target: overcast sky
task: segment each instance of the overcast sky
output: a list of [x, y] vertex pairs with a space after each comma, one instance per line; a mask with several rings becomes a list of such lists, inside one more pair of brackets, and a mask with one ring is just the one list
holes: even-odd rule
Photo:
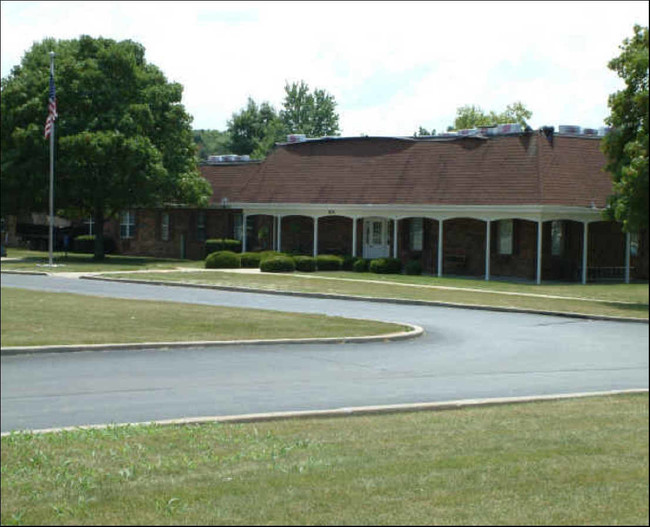
[[1, 75], [5, 78], [33, 43], [47, 37], [70, 39], [84, 34], [118, 40], [132, 39], [146, 46], [146, 59], [160, 67], [168, 79], [184, 85], [183, 103], [194, 119], [193, 128], [225, 130], [228, 118], [245, 105], [249, 96], [259, 103], [267, 100], [279, 110], [283, 99], [285, 83], [304, 80], [313, 88], [322, 88], [336, 97], [342, 135], [411, 135], [421, 126], [444, 131], [453, 121], [457, 107], [470, 104], [499, 112], [515, 101], [521, 101], [534, 113], [529, 123], [535, 128], [547, 125], [571, 124], [596, 128], [604, 125], [609, 94], [623, 87], [622, 81], [606, 65], [617, 54], [624, 38], [633, 36], [633, 24], [647, 25], [649, 13], [647, 1], [513, 2], [183, 2], [35, 2], [1, 1]]

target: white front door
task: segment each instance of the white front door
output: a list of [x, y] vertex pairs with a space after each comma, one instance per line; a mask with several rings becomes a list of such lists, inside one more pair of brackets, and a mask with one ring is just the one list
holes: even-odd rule
[[388, 220], [380, 218], [366, 218], [364, 222], [363, 258], [368, 259], [383, 258], [388, 257], [390, 253], [389, 238]]

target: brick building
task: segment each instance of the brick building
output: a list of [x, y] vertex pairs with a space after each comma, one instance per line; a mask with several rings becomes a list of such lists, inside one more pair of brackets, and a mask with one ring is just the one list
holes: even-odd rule
[[214, 187], [210, 207], [200, 210], [181, 208], [127, 211], [107, 228], [122, 253], [171, 257], [204, 258], [204, 239], [231, 236], [242, 240], [246, 251], [271, 249], [304, 254], [347, 254], [369, 258], [388, 256], [420, 261], [426, 273], [536, 280], [588, 281], [606, 278], [648, 278], [647, 233], [625, 235], [619, 224], [603, 220], [602, 211], [612, 187], [610, 176], [604, 172], [605, 159], [600, 150], [600, 137], [574, 134], [553, 134], [545, 130], [499, 134], [478, 133], [417, 138], [389, 137], [322, 138], [279, 144], [265, 161], [225, 161], [200, 167], [202, 174]]

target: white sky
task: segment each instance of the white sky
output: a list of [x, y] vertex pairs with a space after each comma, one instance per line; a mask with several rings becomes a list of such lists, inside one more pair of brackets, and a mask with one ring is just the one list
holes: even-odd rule
[[5, 78], [34, 42], [50, 37], [67, 40], [85, 34], [116, 39], [132, 39], [146, 46], [146, 59], [160, 67], [168, 79], [184, 85], [183, 103], [194, 119], [193, 128], [225, 130], [227, 120], [244, 106], [249, 95], [259, 103], [267, 101], [280, 109], [285, 82], [305, 80], [311, 88], [322, 88], [336, 97], [342, 135], [412, 135], [420, 125], [442, 131], [452, 124], [457, 108], [470, 103], [499, 112], [518, 99], [534, 113], [529, 123], [534, 127], [568, 124], [599, 128], [608, 114], [607, 96], [624, 85], [606, 65], [616, 55], [624, 38], [633, 36], [633, 24], [648, 25], [649, 9], [646, 1], [536, 2], [207, 2], [172, 1], [162, 2], [37, 2], [1, 1], [1, 75]]

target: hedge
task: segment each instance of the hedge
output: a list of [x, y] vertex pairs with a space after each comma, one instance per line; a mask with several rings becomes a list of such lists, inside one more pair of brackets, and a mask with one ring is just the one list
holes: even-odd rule
[[210, 254], [206, 257], [205, 264], [205, 268], [241, 268], [240, 257], [238, 254], [231, 251], [218, 251]]
[[354, 261], [352, 269], [355, 272], [367, 272], [369, 267], [369, 260], [361, 258], [358, 258]]
[[296, 270], [304, 272], [312, 272], [316, 270], [316, 261], [313, 257], [307, 256], [298, 255], [293, 257], [295, 264]]
[[381, 274], [400, 274], [402, 265], [400, 260], [395, 258], [379, 258], [371, 261], [369, 267], [370, 272]]
[[316, 266], [319, 271], [334, 271], [341, 270], [343, 262], [343, 258], [338, 256], [332, 255], [318, 255], [316, 258]]
[[260, 253], [250, 252], [240, 253], [241, 268], [256, 268], [260, 267], [261, 257]]
[[262, 260], [260, 266], [261, 272], [291, 272], [295, 271], [295, 265], [294, 261], [291, 257], [287, 256], [275, 256]]
[[411, 260], [406, 264], [405, 269], [405, 273], [408, 275], [421, 275], [422, 273], [422, 266], [419, 260]]
[[238, 240], [232, 239], [207, 239], [205, 242], [205, 254], [208, 255], [215, 252], [226, 251], [237, 252], [241, 252], [241, 246], [242, 242]]
[[[70, 252], [81, 253], [87, 253], [94, 254], [95, 235], [81, 235], [73, 238], [72, 243], [72, 247], [70, 248]], [[115, 242], [112, 237], [104, 236], [104, 253], [112, 253], [115, 249]]]

